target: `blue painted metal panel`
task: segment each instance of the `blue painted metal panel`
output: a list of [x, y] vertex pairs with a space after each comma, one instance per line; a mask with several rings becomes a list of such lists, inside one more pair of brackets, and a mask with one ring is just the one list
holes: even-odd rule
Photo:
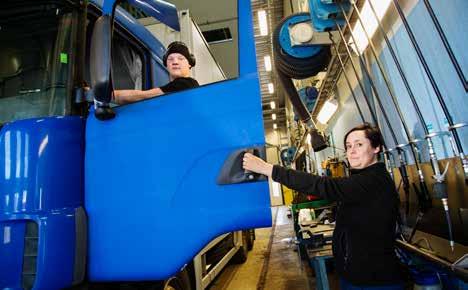
[[[11, 260], [14, 251], [14, 265], [22, 261], [23, 255], [24, 225], [26, 221], [33, 221], [38, 224], [39, 236], [35, 289], [60, 289], [71, 284], [73, 280], [73, 272], [75, 249], [75, 222], [74, 211], [83, 204], [83, 190], [84, 120], [78, 117], [53, 117], [47, 118], [24, 120], [6, 124], [0, 132], [0, 222], [4, 242], [7, 230], [11, 243], [0, 243], [0, 261]], [[22, 267], [8, 267], [0, 271], [1, 288], [15, 287], [19, 286]]]
[[[159, 21], [165, 24], [175, 30], [180, 32], [180, 28], [177, 11], [176, 7], [172, 4], [161, 0], [127, 0], [132, 5], [140, 9], [149, 16], [153, 17]], [[116, 4], [119, 0], [91, 0], [91, 2], [95, 4], [102, 9], [103, 15], [111, 15]]]
[[251, 5], [250, 1], [238, 1], [238, 24], [239, 50], [239, 76], [246, 76], [250, 74], [254, 77], [258, 78], [257, 74], [256, 55], [254, 36], [253, 29], [253, 23], [252, 16]]
[[222, 233], [240, 229], [269, 226], [271, 219], [268, 185], [266, 181], [232, 185], [217, 185], [216, 180], [226, 158], [236, 149], [264, 144], [264, 135], [258, 78], [256, 74], [249, 74], [238, 79], [221, 82], [116, 108], [116, 118], [103, 123], [90, 116], [87, 124], [85, 169], [86, 175], [86, 206], [89, 218], [89, 260], [88, 277], [92, 280], [146, 280], [163, 279], [175, 273], [211, 240]]
[[[309, 7], [311, 12], [315, 15], [318, 20], [327, 20], [332, 18], [336, 18], [337, 15], [341, 14], [341, 9], [339, 4], [331, 3], [325, 3], [324, 1], [318, 0], [309, 0]], [[350, 6], [349, 2], [345, 1], [343, 1], [342, 6], [345, 11], [349, 10]]]
[[7, 288], [10, 289], [21, 289], [21, 275], [23, 263], [23, 257], [25, 224], [20, 221], [5, 221], [0, 220], [0, 256], [1, 260], [0, 265], [0, 288], [3, 289]]
[[[332, 29], [332, 31], [336, 29], [336, 21], [340, 26], [344, 26], [345, 22], [342, 18], [341, 11], [337, 4], [326, 4], [319, 1], [321, 0], [309, 0], [309, 7], [310, 13], [315, 30], [321, 32]], [[350, 6], [349, 3], [342, 3], [343, 7], [347, 12]]]
[[[266, 182], [221, 186], [216, 184], [216, 178], [225, 159], [236, 149], [265, 143], [264, 137], [250, 6], [249, 1], [240, 1], [239, 6], [240, 46], [244, 48], [240, 52], [240, 79], [211, 85], [118, 108], [116, 119], [102, 123], [90, 117], [87, 124], [86, 191], [86, 208], [90, 217], [89, 232], [89, 277], [93, 280], [136, 280], [163, 279], [176, 272], [187, 262], [207, 243], [219, 234], [238, 229], [271, 225], [268, 186]], [[101, 154], [104, 145], [107, 154]]]
[[98, 4], [102, 11], [102, 14], [105, 15], [112, 15], [113, 10], [115, 5], [116, 5], [117, 0], [100, 0], [96, 1], [91, 1], [95, 3], [100, 3]]
[[158, 0], [157, 1], [151, 0], [127, 0], [130, 4], [140, 9], [149, 16], [151, 16], [175, 30], [180, 32], [180, 26], [178, 17], [177, 8], [172, 4], [164, 1]]

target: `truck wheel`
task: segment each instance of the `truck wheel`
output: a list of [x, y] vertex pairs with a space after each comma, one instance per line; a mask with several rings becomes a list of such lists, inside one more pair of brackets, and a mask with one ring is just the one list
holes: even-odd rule
[[191, 290], [191, 286], [190, 279], [187, 269], [184, 268], [182, 271], [180, 271], [177, 275], [170, 278], [164, 281], [156, 287], [152, 289], [159, 290]]
[[242, 233], [242, 245], [240, 248], [232, 258], [231, 261], [236, 264], [240, 264], [244, 263], [247, 259], [248, 249], [248, 237], [246, 232], [244, 230]]
[[253, 249], [254, 242], [255, 238], [255, 230], [253, 229], [251, 230], [246, 231], [247, 239], [247, 250], [250, 251]]

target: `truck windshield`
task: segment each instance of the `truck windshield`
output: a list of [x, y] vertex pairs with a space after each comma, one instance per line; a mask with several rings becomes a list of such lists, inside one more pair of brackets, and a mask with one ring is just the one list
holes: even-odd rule
[[72, 7], [56, 4], [47, 4], [43, 1], [37, 3], [33, 1], [26, 4], [22, 1], [17, 4], [13, 1], [3, 1], [0, 5], [0, 124], [16, 120], [29, 118], [64, 115], [68, 113], [71, 100], [73, 52], [74, 40], [76, 32], [77, 14]]

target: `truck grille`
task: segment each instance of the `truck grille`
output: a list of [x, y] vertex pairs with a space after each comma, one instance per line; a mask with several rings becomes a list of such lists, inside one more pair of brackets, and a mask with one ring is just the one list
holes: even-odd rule
[[26, 224], [26, 230], [25, 237], [23, 261], [22, 280], [22, 285], [23, 289], [28, 290], [32, 289], [34, 285], [36, 274], [37, 257], [38, 249], [38, 225], [32, 221], [28, 221]]

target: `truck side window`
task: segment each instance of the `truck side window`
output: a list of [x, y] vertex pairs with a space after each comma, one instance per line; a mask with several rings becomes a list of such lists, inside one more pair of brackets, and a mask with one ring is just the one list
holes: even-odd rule
[[140, 90], [143, 89], [144, 73], [143, 58], [136, 48], [128, 41], [122, 37], [116, 36], [113, 41], [112, 57], [113, 81], [114, 89], [136, 89]]
[[[163, 23], [162, 23], [135, 10], [123, 5], [134, 17], [166, 47], [173, 41], [183, 41], [188, 47], [190, 52], [195, 56], [196, 64], [191, 70], [191, 77], [197, 80], [201, 86], [229, 79], [233, 79], [239, 77], [238, 59], [239, 61], [238, 36], [238, 12], [237, 1], [232, 0], [228, 1], [221, 1], [210, 3], [210, 9], [211, 13], [206, 13], [205, 8], [196, 1], [188, 1], [174, 0], [176, 1], [169, 1], [177, 6], [181, 31], [177, 32]], [[166, 84], [162, 83], [157, 86]]]

